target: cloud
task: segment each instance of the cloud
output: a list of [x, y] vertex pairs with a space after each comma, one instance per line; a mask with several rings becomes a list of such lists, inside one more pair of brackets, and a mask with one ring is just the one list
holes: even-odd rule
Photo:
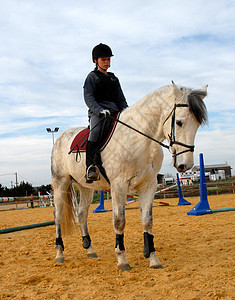
[[[88, 72], [92, 70], [91, 49], [100, 42], [107, 43], [112, 47], [114, 54], [111, 71], [115, 72], [119, 78], [129, 104], [133, 104], [147, 94], [169, 83], [173, 80], [180, 85], [198, 88], [208, 84], [208, 97], [205, 99], [209, 113], [209, 127], [200, 129], [196, 142], [197, 149], [202, 149], [214, 163], [223, 160], [235, 165], [232, 153], [235, 127], [234, 123], [235, 105], [234, 97], [235, 57], [234, 48], [235, 40], [234, 22], [235, 6], [233, 1], [185, 1], [170, 0], [164, 1], [123, 1], [113, 2], [102, 0], [98, 3], [71, 0], [51, 2], [44, 0], [38, 2], [13, 0], [9, 2], [2, 1], [0, 5], [1, 31], [0, 66], [0, 133], [1, 155], [0, 161], [1, 173], [15, 172], [16, 168], [23, 177], [25, 172], [29, 177], [46, 184], [49, 179], [48, 166], [50, 162], [46, 159], [52, 138], [45, 131], [46, 127], [60, 126], [60, 132], [69, 127], [87, 125], [87, 109], [83, 100], [83, 84]], [[171, 166], [171, 159], [166, 152], [163, 169]], [[26, 157], [24, 149], [30, 149], [28, 156], [33, 164], [22, 164]], [[41, 153], [41, 158], [34, 153], [36, 147]], [[8, 151], [13, 148], [19, 159], [14, 158], [14, 153]], [[47, 175], [43, 176], [43, 169]], [[0, 177], [0, 182], [5, 179]]]
[[[21, 135], [21, 136], [13, 138], [6, 138], [0, 140], [1, 174], [16, 173], [16, 172], [21, 176], [27, 178], [29, 182], [33, 183], [35, 185], [45, 182], [50, 182], [50, 156], [52, 141], [49, 142], [49, 140], [41, 137], [39, 141], [38, 136], [30, 136], [30, 137]], [[9, 176], [5, 177], [0, 177], [1, 183], [2, 182], [8, 186], [10, 185]]]

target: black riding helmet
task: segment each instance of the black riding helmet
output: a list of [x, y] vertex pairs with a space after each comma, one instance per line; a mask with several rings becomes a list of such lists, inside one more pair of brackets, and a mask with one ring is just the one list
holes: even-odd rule
[[109, 57], [113, 56], [112, 51], [110, 47], [104, 44], [100, 43], [100, 44], [95, 46], [92, 51], [92, 59], [94, 63], [96, 58], [97, 60], [100, 56], [100, 58], [105, 57]]

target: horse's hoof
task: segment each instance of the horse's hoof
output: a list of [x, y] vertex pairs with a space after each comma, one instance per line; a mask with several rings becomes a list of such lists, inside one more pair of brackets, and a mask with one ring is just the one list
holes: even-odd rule
[[154, 266], [150, 266], [150, 268], [155, 269], [163, 269], [165, 268], [161, 265], [152, 265]]
[[118, 264], [118, 269], [122, 271], [128, 271], [132, 269], [130, 265], [128, 264], [120, 264], [119, 266]]
[[95, 253], [90, 253], [86, 255], [88, 256], [86, 257], [91, 258], [97, 258], [99, 256]]
[[55, 259], [56, 263], [64, 263], [64, 258], [62, 257], [58, 258]]

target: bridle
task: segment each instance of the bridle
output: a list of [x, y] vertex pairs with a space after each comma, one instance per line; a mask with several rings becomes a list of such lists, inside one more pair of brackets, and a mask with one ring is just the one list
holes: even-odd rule
[[172, 153], [172, 157], [174, 157], [174, 158], [179, 155], [188, 152], [194, 152], [195, 145], [187, 145], [187, 144], [176, 141], [175, 136], [175, 126], [176, 122], [175, 118], [176, 108], [179, 107], [189, 107], [189, 105], [187, 104], [175, 104], [172, 110], [166, 119], [163, 124], [163, 126], [170, 117], [172, 114], [171, 123], [171, 133], [169, 134], [168, 135], [170, 142], [169, 146], [172, 147], [174, 144], [182, 146], [189, 149], [176, 153]]
[[158, 143], [159, 144], [163, 147], [168, 149], [169, 150], [174, 144], [182, 146], [189, 149], [176, 153], [171, 153], [173, 158], [175, 159], [178, 155], [188, 152], [194, 152], [194, 145], [187, 145], [187, 144], [176, 141], [175, 136], [175, 122], [176, 124], [175, 116], [176, 108], [179, 107], [189, 107], [189, 105], [187, 104], [175, 104], [173, 108], [170, 113], [166, 119], [163, 123], [163, 125], [165, 124], [168, 119], [172, 116], [171, 121], [171, 133], [169, 134], [168, 135], [170, 142], [169, 146], [153, 138], [146, 134], [127, 124], [118, 119], [114, 118], [112, 115], [108, 116], [110, 118], [133, 130], [153, 141]]

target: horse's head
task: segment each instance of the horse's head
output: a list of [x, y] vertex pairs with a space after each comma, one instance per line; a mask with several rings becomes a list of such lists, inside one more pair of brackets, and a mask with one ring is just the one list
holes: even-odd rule
[[206, 107], [203, 100], [207, 94], [207, 86], [205, 86], [199, 90], [193, 90], [186, 88], [178, 88], [172, 80], [173, 88], [173, 96], [175, 100], [172, 109], [164, 122], [164, 134], [168, 140], [172, 153], [174, 167], [180, 172], [184, 172], [189, 169], [193, 167], [194, 163], [193, 155], [194, 147], [194, 141], [197, 130], [200, 125], [207, 122], [207, 112]]

